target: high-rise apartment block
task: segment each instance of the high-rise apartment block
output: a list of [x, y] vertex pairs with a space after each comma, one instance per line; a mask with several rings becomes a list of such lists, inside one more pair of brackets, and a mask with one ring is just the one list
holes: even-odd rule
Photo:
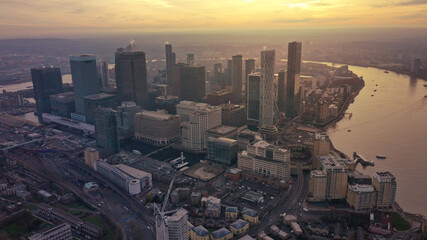
[[321, 169], [326, 176], [326, 188], [325, 197], [327, 200], [340, 199], [346, 199], [347, 190], [348, 174], [348, 169], [346, 164], [346, 160], [342, 159], [336, 159], [330, 155], [322, 155], [317, 157]]
[[278, 72], [278, 98], [277, 102], [278, 108], [280, 112], [285, 112], [286, 110], [286, 71], [282, 70]]
[[310, 196], [313, 201], [324, 201], [326, 198], [326, 191], [327, 177], [323, 170], [312, 170], [310, 174], [310, 178], [309, 193]]
[[244, 101], [247, 102], [248, 92], [248, 78], [249, 74], [255, 73], [255, 59], [251, 58], [245, 60], [245, 76], [244, 80], [245, 86], [245, 97]]
[[103, 93], [100, 93], [96, 94], [88, 95], [84, 97], [85, 113], [85, 117], [86, 123], [93, 124], [94, 124], [95, 120], [95, 109], [99, 107], [110, 108], [115, 108], [116, 106], [116, 96], [112, 94]]
[[110, 108], [97, 108], [95, 111], [95, 128], [96, 142], [98, 146], [102, 148], [102, 152], [106, 155], [114, 154], [119, 152], [120, 148], [119, 143], [119, 139], [117, 125], [117, 121], [116, 114], [114, 110]]
[[160, 146], [167, 145], [175, 141], [179, 140], [180, 136], [180, 120], [179, 116], [175, 115], [169, 115], [165, 110], [149, 111], [143, 110], [143, 111], [135, 115], [135, 133], [134, 131], [135, 138], [141, 140], [150, 144]]
[[199, 103], [188, 101], [182, 101], [176, 106], [177, 112], [183, 122], [182, 127], [182, 142], [183, 146], [189, 149], [196, 151], [200, 151], [205, 149], [206, 137], [206, 131], [214, 127], [221, 125], [221, 107], [217, 106], [211, 106], [207, 104]]
[[119, 48], [115, 54], [115, 66], [116, 82], [118, 95], [117, 95], [119, 102], [128, 101], [132, 101], [143, 108], [148, 106], [147, 74], [146, 63], [146, 59], [145, 52], [141, 50], [132, 42], [125, 48]]
[[286, 116], [292, 118], [298, 115], [299, 113], [301, 101], [300, 81], [301, 67], [302, 61], [301, 63], [302, 43], [300, 42], [290, 42], [288, 46], [288, 55], [287, 72], [286, 85], [287, 89], [286, 96]]
[[[156, 239], [180, 240], [188, 240], [189, 238], [189, 232], [187, 223], [188, 219], [188, 212], [184, 209], [179, 209], [179, 210], [175, 212], [172, 216], [167, 217], [165, 221], [166, 223], [166, 227], [160, 227], [156, 226]], [[162, 234], [163, 231], [167, 232], [167, 234]], [[168, 236], [165, 238], [163, 237]]]
[[242, 90], [243, 92], [242, 85], [242, 75], [243, 71], [242, 60], [242, 55], [236, 55], [232, 57], [232, 81], [233, 99], [233, 103], [241, 103], [242, 101]]
[[319, 162], [317, 158], [317, 156], [322, 155], [328, 155], [330, 150], [330, 142], [328, 134], [325, 132], [316, 132], [314, 138], [314, 148], [312, 158], [312, 167], [313, 169], [317, 169], [321, 166], [319, 166]]
[[288, 180], [290, 176], [290, 151], [286, 149], [280, 148], [264, 141], [259, 141], [252, 143], [247, 146], [247, 151], [243, 151], [238, 154], [238, 166], [240, 169], [250, 171], [260, 175], [277, 178], [283, 180]]
[[50, 95], [58, 94], [63, 92], [62, 78], [61, 73], [59, 68], [51, 67], [44, 67], [40, 68], [32, 68], [31, 71], [34, 93], [34, 97], [36, 102], [37, 114], [41, 115], [43, 113], [51, 113], [51, 108]]
[[377, 172], [373, 175], [372, 184], [375, 188], [377, 192], [376, 203], [376, 207], [382, 209], [386, 208], [384, 209], [390, 208], [392, 207], [395, 201], [397, 184], [396, 181], [395, 177], [389, 172]]
[[166, 60], [166, 71], [167, 75], [168, 83], [170, 83], [170, 81], [172, 73], [172, 68], [176, 63], [176, 56], [174, 52], [172, 50], [172, 45], [170, 44], [165, 44]]
[[351, 207], [357, 212], [365, 211], [369, 211], [373, 209], [375, 207], [375, 203], [376, 195], [375, 188], [371, 185], [361, 185], [358, 184], [354, 185], [348, 185], [347, 197], [346, 199], [350, 206]]
[[275, 50], [262, 50], [261, 53], [261, 79], [260, 112], [260, 127], [267, 126], [271, 126], [275, 123], [273, 122], [274, 112], [274, 80], [275, 55]]
[[99, 93], [100, 89], [100, 83], [98, 80], [98, 76], [96, 62], [96, 57], [92, 55], [80, 55], [78, 56], [70, 56], [70, 62], [71, 72], [72, 78], [76, 113], [72, 113], [72, 118], [79, 121], [85, 121], [85, 114], [84, 97], [90, 95]]

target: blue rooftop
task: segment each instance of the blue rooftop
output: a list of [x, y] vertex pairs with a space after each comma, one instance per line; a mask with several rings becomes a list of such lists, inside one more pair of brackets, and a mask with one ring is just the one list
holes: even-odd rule
[[238, 212], [238, 208], [237, 207], [227, 206], [225, 210], [227, 212]]
[[257, 216], [257, 212], [256, 211], [251, 209], [246, 208], [244, 209], [243, 209], [242, 213], [245, 215], [252, 216], [250, 217], [255, 217]]
[[247, 225], [248, 223], [247, 221], [240, 219], [237, 220], [231, 224], [232, 227], [236, 229], [241, 229]]
[[203, 237], [209, 235], [209, 231], [206, 229], [201, 225], [200, 225], [196, 227], [195, 227], [192, 229], [198, 236]]
[[225, 228], [222, 228], [217, 230], [213, 232], [212, 231], [212, 236], [217, 239], [220, 238], [224, 237], [230, 234], [231, 232], [231, 231]]

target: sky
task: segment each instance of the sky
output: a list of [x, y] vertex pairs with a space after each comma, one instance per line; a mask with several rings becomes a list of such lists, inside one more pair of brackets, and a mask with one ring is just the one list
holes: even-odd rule
[[56, 37], [72, 35], [119, 33], [127, 33], [193, 31], [205, 31], [243, 29], [317, 28], [390, 27], [427, 27], [427, 0], [208, 0], [60, 0], [0, 0], [0, 38], [27, 37]]

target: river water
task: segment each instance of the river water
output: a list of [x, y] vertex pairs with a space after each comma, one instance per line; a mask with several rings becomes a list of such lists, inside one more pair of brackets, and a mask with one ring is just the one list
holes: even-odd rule
[[[333, 126], [329, 127], [327, 131], [335, 147], [352, 157], [354, 150], [375, 162], [375, 167], [358, 170], [371, 175], [377, 171], [390, 171], [397, 179], [397, 201], [405, 211], [427, 215], [427, 96], [427, 87], [423, 87], [427, 82], [420, 79], [412, 79], [408, 76], [394, 73], [386, 73], [381, 69], [353, 66], [349, 66], [350, 70], [365, 80], [365, 86], [349, 107], [346, 113], [352, 113], [351, 119], [348, 115]], [[384, 155], [388, 157], [384, 160], [376, 159], [376, 155]], [[332, 67], [332, 63], [324, 63]], [[335, 63], [337, 67], [342, 66]]]

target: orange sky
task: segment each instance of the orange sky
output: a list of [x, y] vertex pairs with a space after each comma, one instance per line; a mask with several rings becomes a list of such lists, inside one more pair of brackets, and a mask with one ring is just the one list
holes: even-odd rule
[[0, 0], [0, 38], [14, 37], [53, 36], [92, 33], [107, 33], [157, 31], [198, 30], [273, 28], [335, 27], [427, 27], [427, 0], [269, 0], [123, 0]]

